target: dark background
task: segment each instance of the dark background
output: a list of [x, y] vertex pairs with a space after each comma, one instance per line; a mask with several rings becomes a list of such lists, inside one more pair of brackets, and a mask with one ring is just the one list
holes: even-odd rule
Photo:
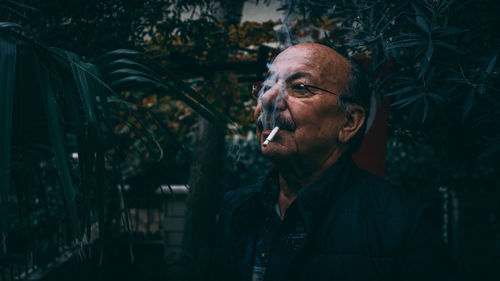
[[[12, 130], [2, 128], [1, 141], [11, 140], [10, 157], [2, 156], [9, 180], [2, 176], [2, 233], [6, 234], [0, 258], [0, 281], [17, 278], [51, 280], [198, 280], [210, 250], [217, 209], [222, 195], [226, 190], [261, 179], [271, 164], [258, 154], [252, 117], [253, 100], [247, 85], [262, 78], [266, 63], [277, 51], [276, 45], [309, 41], [325, 43], [357, 61], [364, 67], [380, 108], [390, 104], [388, 118], [382, 121], [386, 146], [384, 178], [399, 187], [424, 193], [433, 204], [446, 241], [459, 268], [470, 280], [498, 280], [500, 276], [499, 158], [500, 154], [499, 64], [497, 60], [500, 45], [499, 22], [500, 5], [494, 0], [466, 1], [285, 1], [280, 8], [282, 19], [263, 23], [241, 22], [242, 1], [134, 1], [120, 0], [98, 1], [5, 1], [0, 1], [0, 21], [19, 23], [24, 29], [1, 28], [0, 38], [15, 42], [16, 48], [13, 101], [0, 100], [2, 109], [12, 109], [12, 116], [2, 115], [1, 124], [11, 124]], [[78, 79], [79, 68], [51, 53], [52, 47], [75, 54], [72, 64], [98, 70], [84, 74], [92, 87], [84, 89]], [[55, 109], [48, 106], [44, 73], [48, 73], [55, 89]], [[190, 194], [171, 195], [169, 184], [190, 184]], [[116, 49], [136, 50], [141, 55], [130, 55], [123, 51], [105, 58], [101, 55]], [[88, 73], [93, 73], [114, 90], [114, 95], [108, 91]], [[54, 120], [60, 122], [60, 144], [53, 132]], [[228, 129], [226, 116], [239, 125], [239, 130]], [[150, 83], [138, 78], [152, 75], [161, 82]], [[115, 62], [120, 59], [132, 59], [141, 66]], [[63, 165], [68, 170], [69, 184], [63, 181]], [[69, 189], [74, 193], [74, 202], [65, 197]], [[180, 208], [179, 217], [170, 216], [175, 208]], [[99, 97], [92, 107], [87, 98]], [[2, 46], [2, 58], [10, 56]], [[164, 193], [158, 192], [159, 185], [165, 186]], [[197, 102], [191, 103], [185, 97], [193, 97]], [[103, 102], [105, 94], [112, 102]], [[89, 110], [97, 112], [93, 119]]]

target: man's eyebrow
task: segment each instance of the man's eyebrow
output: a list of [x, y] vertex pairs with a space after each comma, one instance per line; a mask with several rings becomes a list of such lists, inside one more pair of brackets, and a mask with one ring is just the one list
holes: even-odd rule
[[304, 72], [298, 72], [288, 77], [286, 80], [287, 83], [300, 78], [312, 78], [312, 75], [310, 73]]

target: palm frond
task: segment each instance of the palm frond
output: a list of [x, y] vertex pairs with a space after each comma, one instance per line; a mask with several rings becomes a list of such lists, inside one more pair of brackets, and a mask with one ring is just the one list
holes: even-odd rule
[[58, 171], [60, 182], [63, 192], [66, 205], [68, 209], [70, 220], [72, 227], [74, 238], [78, 240], [81, 239], [80, 221], [79, 220], [75, 198], [74, 186], [71, 178], [69, 166], [67, 162], [67, 154], [64, 141], [64, 132], [60, 123], [60, 116], [58, 115], [56, 98], [52, 87], [52, 83], [48, 74], [48, 69], [44, 69], [35, 55], [35, 67], [39, 76], [37, 77], [40, 87], [49, 129], [49, 133], [54, 150]]
[[[13, 102], [14, 85], [16, 69], [16, 44], [10, 40], [0, 37], [0, 48], [3, 52], [0, 52], [0, 124], [1, 129], [0, 133], [0, 153], [3, 157], [0, 157], [0, 212], [1, 226], [0, 232], [3, 238], [7, 231], [7, 206], [8, 194], [11, 180], [10, 176], [11, 170], [11, 146], [12, 136], [11, 132], [12, 124]], [[3, 241], [1, 241], [2, 252], [5, 254], [6, 248]]]
[[[224, 129], [233, 129], [237, 127], [231, 119], [226, 115], [221, 113], [208, 101], [173, 73], [161, 65], [153, 62], [146, 56], [132, 50], [118, 50], [105, 54], [96, 60], [98, 66], [110, 86], [116, 91], [135, 85], [150, 86], [162, 90], [162, 94], [172, 95], [183, 101], [195, 111], [214, 124]], [[152, 64], [154, 69], [136, 60], [141, 59]]]

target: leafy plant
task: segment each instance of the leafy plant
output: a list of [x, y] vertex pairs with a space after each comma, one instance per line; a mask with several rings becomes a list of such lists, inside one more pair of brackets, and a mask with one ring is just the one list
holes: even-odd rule
[[[216, 108], [180, 79], [159, 64], [155, 64], [140, 52], [128, 50], [116, 50], [98, 58], [95, 64], [84, 62], [76, 54], [62, 49], [50, 47], [38, 39], [37, 35], [19, 24], [11, 22], [0, 22], [0, 41], [2, 48], [0, 55], [3, 69], [0, 81], [2, 92], [0, 103], [2, 112], [0, 120], [3, 128], [1, 133], [2, 159], [0, 164], [1, 184], [0, 188], [3, 247], [3, 253], [7, 251], [5, 240], [13, 208], [25, 209], [24, 216], [31, 216], [30, 211], [38, 208], [31, 206], [34, 193], [42, 216], [51, 216], [50, 203], [45, 200], [39, 201], [39, 197], [50, 198], [54, 188], [61, 188], [69, 226], [71, 243], [78, 248], [82, 246], [82, 241], [90, 239], [92, 226], [97, 221], [101, 240], [105, 238], [113, 220], [122, 212], [113, 210], [119, 208], [117, 185], [124, 182], [120, 160], [127, 151], [115, 130], [115, 125], [123, 122], [113, 106], [119, 104], [132, 111], [144, 111], [171, 137], [177, 149], [182, 149], [160, 116], [148, 108], [128, 103], [121, 94], [122, 90], [144, 87], [158, 91], [163, 96], [172, 96], [184, 102], [195, 111], [222, 128], [235, 128], [228, 117], [218, 112]], [[138, 120], [125, 122], [126, 126], [137, 131], [137, 142], [129, 147], [136, 148], [140, 143], [146, 145], [148, 151], [159, 151], [155, 161], [163, 159], [163, 148], [152, 134]], [[28, 111], [30, 116], [40, 116], [36, 123], [25, 122], [25, 115]], [[19, 173], [32, 166], [32, 180], [26, 181], [26, 175]], [[53, 183], [46, 182], [48, 174], [53, 177]], [[26, 104], [27, 99], [40, 102]], [[13, 199], [10, 195], [13, 191], [17, 195]], [[148, 142], [153, 144], [154, 150], [149, 147]], [[51, 224], [50, 220], [43, 220], [46, 224]], [[58, 229], [53, 223], [50, 229]], [[31, 164], [40, 165], [39, 170]], [[11, 204], [16, 197], [17, 204]]]

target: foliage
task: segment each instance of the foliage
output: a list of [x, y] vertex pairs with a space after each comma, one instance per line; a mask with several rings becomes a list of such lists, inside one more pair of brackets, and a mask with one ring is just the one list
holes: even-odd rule
[[0, 10], [0, 15], [4, 20], [17, 22], [37, 34], [38, 38], [49, 45], [72, 51], [89, 60], [114, 49], [135, 47], [148, 32], [147, 27], [149, 21], [154, 22], [162, 18], [162, 8], [169, 2], [156, 0], [142, 2], [127, 0], [89, 1], [70, 0], [66, 1], [50, 0], [46, 1], [34, 0], [21, 1], [4, 0], [6, 8]]
[[[6, 75], [12, 75], [11, 79], [5, 79], [2, 86], [12, 90], [4, 92], [11, 101], [1, 104], [9, 109], [2, 114], [2, 123], [11, 128], [2, 132], [2, 140], [11, 139], [13, 143], [5, 145], [4, 150], [12, 150], [12, 165], [10, 157], [5, 157], [2, 174], [6, 179], [2, 192], [2, 233], [6, 234], [7, 228], [8, 197], [11, 178], [16, 192], [22, 215], [26, 218], [32, 217], [29, 204], [34, 194], [42, 198], [44, 216], [50, 216], [47, 193], [60, 187], [67, 212], [70, 232], [68, 238], [79, 246], [83, 235], [82, 228], [90, 229], [90, 218], [88, 210], [82, 212], [76, 201], [83, 197], [83, 209], [87, 209], [91, 206], [97, 212], [102, 232], [104, 228], [103, 219], [104, 193], [106, 189], [105, 172], [103, 165], [106, 142], [104, 122], [104, 111], [102, 101], [105, 101], [103, 85], [98, 78], [99, 74], [95, 66], [84, 63], [74, 54], [63, 50], [49, 47], [41, 43], [20, 25], [2, 22], [0, 26], [2, 42], [15, 53], [1, 52], [2, 59], [8, 60]], [[43, 117], [31, 124], [23, 117], [24, 110]], [[78, 155], [78, 170], [73, 170], [68, 160], [70, 155]], [[46, 175], [56, 175], [57, 182], [48, 183]], [[49, 230], [55, 227], [48, 219]], [[22, 104], [25, 99], [35, 103]], [[57, 167], [54, 174], [49, 172], [53, 167]], [[91, 194], [96, 199], [91, 201]]]
[[[23, 1], [1, 0], [0, 17], [9, 23], [2, 24], [2, 58], [12, 58], [12, 46], [29, 46], [38, 59], [38, 67], [47, 71], [30, 71], [45, 85], [31, 91], [21, 102], [11, 95], [0, 96], [0, 113], [6, 125], [0, 143], [1, 154], [0, 171], [9, 170], [9, 129], [17, 137], [12, 138], [13, 180], [16, 186], [31, 186], [24, 196], [10, 196], [10, 205], [2, 204], [2, 214], [10, 213], [25, 202], [29, 205], [24, 214], [40, 212], [37, 224], [51, 220], [44, 215], [58, 213], [63, 204], [48, 208], [55, 199], [64, 194], [70, 199], [72, 189], [78, 205], [65, 200], [65, 208], [77, 208], [75, 225], [88, 225], [90, 213], [82, 216], [91, 207], [102, 213], [104, 204], [118, 204], [115, 185], [123, 180], [154, 188], [160, 183], [186, 180], [197, 117], [196, 112], [217, 124], [226, 127], [230, 120], [216, 112], [223, 112], [241, 125], [239, 132], [248, 139], [234, 134], [227, 137], [226, 175], [223, 180], [225, 187], [238, 186], [264, 173], [268, 168], [268, 162], [260, 157], [249, 132], [253, 131], [252, 110], [255, 103], [247, 89], [249, 82], [262, 78], [268, 58], [277, 51], [264, 46], [268, 43], [286, 44], [307, 41], [322, 42], [360, 62], [365, 68], [377, 99], [389, 99], [392, 104], [389, 128], [388, 179], [406, 188], [435, 190], [442, 185], [458, 190], [489, 190], [497, 186], [499, 143], [499, 66], [498, 5], [491, 0], [461, 2], [450, 0], [395, 1], [363, 0], [352, 1], [308, 0], [282, 1], [283, 21], [237, 24], [233, 4], [240, 1], [187, 0], [179, 1], [150, 0], [146, 1], [115, 0], [109, 1]], [[26, 106], [44, 118], [25, 117], [26, 130], [19, 131], [15, 112], [21, 112], [15, 104]], [[0, 194], [4, 203], [10, 179], [2, 173]], [[44, 195], [35, 195], [41, 186], [45, 188], [47, 198], [34, 203]], [[12, 86], [9, 79], [0, 80], [0, 86]], [[152, 177], [150, 171], [166, 171], [162, 174]], [[66, 174], [64, 181], [58, 180], [57, 172]], [[20, 220], [11, 219], [14, 226], [23, 224]], [[72, 152], [78, 153], [78, 159], [69, 158]], [[22, 179], [24, 174], [34, 174], [33, 178]], [[123, 48], [146, 51], [146, 55]], [[221, 15], [234, 13], [234, 18]], [[100, 56], [114, 49], [121, 50]], [[8, 70], [14, 69], [10, 60]]]
[[[378, 1], [374, 0], [352, 1], [295, 1], [284, 1], [281, 9], [284, 14], [282, 30], [287, 34], [274, 34], [284, 48], [287, 43], [310, 41], [325, 43], [356, 60], [364, 66], [377, 99], [388, 98], [392, 104], [389, 130], [391, 139], [389, 143], [388, 176], [392, 181], [411, 188], [424, 188], [436, 190], [438, 186], [448, 186], [461, 190], [468, 188], [472, 182], [479, 183], [481, 190], [495, 184], [494, 175], [498, 169], [499, 135], [494, 128], [498, 127], [499, 97], [499, 65], [497, 61], [499, 41], [496, 29], [499, 23], [495, 16], [499, 6], [488, 0], [462, 3], [454, 0], [424, 1]], [[193, 57], [197, 60], [213, 62], [208, 54], [222, 50], [238, 61], [237, 51], [246, 45], [233, 45], [225, 36], [232, 38], [234, 27], [225, 28], [223, 24], [206, 15], [210, 13], [210, 5], [195, 6], [208, 1], [182, 1], [184, 9], [201, 7], [200, 18], [186, 22], [185, 28], [169, 37], [162, 33], [156, 38], [161, 45], [176, 46], [175, 42], [184, 48], [182, 61]], [[420, 165], [425, 166], [429, 178], [425, 180], [411, 170]], [[242, 38], [253, 38], [250, 28], [246, 33], [242, 32], [237, 41], [253, 44]], [[269, 32], [258, 36], [272, 42]], [[242, 23], [237, 30], [244, 29], [253, 23]], [[272, 23], [268, 30], [275, 29], [279, 23]], [[217, 45], [216, 39], [221, 38], [225, 45]], [[206, 56], [194, 53], [201, 50]], [[205, 26], [217, 31], [211, 33]]]
[[[69, 223], [70, 233], [67, 242], [78, 248], [92, 236], [92, 225], [97, 222], [100, 240], [106, 239], [105, 234], [116, 220], [121, 221], [120, 197], [117, 185], [122, 184], [128, 168], [134, 164], [129, 160], [125, 166], [121, 164], [129, 148], [146, 161], [161, 161], [166, 147], [172, 158], [182, 148], [169, 130], [164, 120], [147, 105], [130, 103], [119, 94], [121, 90], [141, 87], [155, 90], [160, 99], [173, 98], [180, 100], [215, 124], [226, 129], [232, 120], [220, 113], [194, 90], [162, 66], [154, 63], [141, 53], [128, 50], [118, 50], [99, 57], [94, 64], [84, 62], [75, 53], [48, 46], [40, 39], [41, 32], [35, 33], [23, 26], [12, 22], [0, 22], [0, 42], [2, 46], [0, 57], [4, 70], [0, 79], [2, 115], [0, 121], [5, 127], [0, 139], [2, 145], [1, 180], [0, 196], [1, 200], [2, 236], [4, 240], [10, 220], [11, 226], [23, 229], [38, 229], [39, 224], [43, 222], [42, 232], [49, 229], [49, 234], [59, 232], [64, 226], [57, 223], [62, 221]], [[49, 205], [60, 188], [66, 212], [58, 205]], [[24, 250], [39, 251], [35, 245], [10, 244], [14, 251]], [[161, 138], [162, 144], [148, 130], [159, 128], [165, 131]], [[148, 129], [140, 119], [144, 114], [153, 121]], [[129, 138], [122, 138], [123, 131], [132, 131]], [[134, 112], [134, 117], [122, 119], [127, 112]], [[12, 5], [30, 9], [16, 2], [8, 1]], [[21, 222], [16, 215], [15, 208], [20, 208]], [[17, 228], [8, 232], [13, 234], [21, 230]], [[2, 244], [2, 251], [6, 251], [5, 239]], [[7, 241], [15, 241], [16, 234]], [[42, 235], [46, 241], [54, 239]], [[24, 100], [34, 101], [25, 105]], [[32, 119], [38, 115], [44, 118]], [[17, 10], [9, 7], [9, 11]]]
[[[372, 83], [372, 88], [379, 100], [383, 97], [389, 98], [393, 107], [390, 123], [391, 142], [389, 148], [389, 175], [393, 180], [403, 183], [412, 188], [447, 186], [459, 189], [468, 188], [474, 178], [484, 189], [494, 183], [493, 171], [498, 169], [498, 141], [500, 136], [494, 128], [498, 127], [499, 97], [499, 66], [497, 62], [499, 39], [493, 36], [499, 20], [494, 18], [495, 1], [479, 1], [462, 3], [453, 0], [425, 1], [368, 1], [287, 1], [283, 8], [288, 14], [299, 13], [321, 28], [325, 36], [317, 41], [325, 42], [345, 54], [359, 60], [363, 64]], [[421, 176], [409, 174], [419, 163], [426, 163], [428, 179], [424, 182]], [[291, 22], [292, 33], [300, 35], [300, 21]], [[401, 161], [410, 161], [403, 165]]]

